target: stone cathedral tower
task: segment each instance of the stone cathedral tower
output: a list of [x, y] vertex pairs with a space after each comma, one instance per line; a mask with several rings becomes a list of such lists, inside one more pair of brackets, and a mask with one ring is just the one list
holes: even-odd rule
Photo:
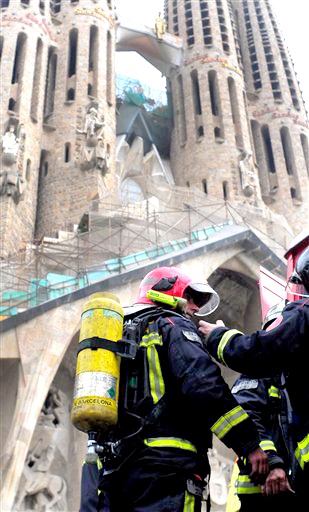
[[113, 188], [115, 131], [115, 83], [114, 76], [115, 28], [113, 0], [74, 0], [68, 1], [54, 0], [50, 2], [39, 0], [1, 0], [2, 16], [2, 100], [1, 213], [1, 238], [5, 253], [13, 252], [17, 247], [22, 249], [27, 242], [45, 235], [55, 235], [59, 229], [72, 230], [93, 198], [102, 198], [107, 191]]
[[[0, 0], [2, 22], [0, 35], [2, 92], [1, 98], [0, 213], [1, 256], [5, 257], [26, 248], [34, 240], [41, 241], [44, 236], [57, 237], [59, 230], [73, 232], [94, 199], [104, 204], [120, 201], [122, 173], [116, 167], [116, 119], [115, 76], [116, 26], [121, 26], [121, 20], [116, 20], [113, 0]], [[284, 215], [291, 228], [299, 232], [306, 222], [308, 198], [309, 146], [306, 113], [291, 59], [274, 17], [268, 0], [165, 0], [165, 14], [168, 32], [177, 37], [178, 62], [164, 62], [173, 105], [173, 124], [168, 171], [159, 176], [169, 176], [164, 185], [169, 188], [169, 195], [178, 201], [173, 184], [186, 202], [186, 194], [199, 190], [198, 199], [207, 203], [226, 200], [235, 207], [260, 214], [260, 227], [275, 214]], [[165, 40], [157, 41], [155, 31], [149, 27], [142, 37], [130, 41], [127, 31], [118, 49], [136, 49], [155, 63], [169, 55], [167, 46], [176, 39], [167, 34]], [[128, 123], [128, 111], [118, 122], [120, 132]], [[142, 169], [140, 179], [145, 184], [150, 170]], [[127, 172], [136, 175], [135, 161]], [[156, 196], [155, 186], [149, 185], [146, 189]], [[128, 140], [135, 134], [124, 133]], [[146, 156], [139, 153], [140, 162]]]
[[226, 199], [235, 204], [253, 205], [264, 209], [266, 203], [273, 212], [285, 215], [290, 225], [304, 226], [307, 209], [309, 160], [308, 145], [308, 122], [298, 83], [289, 54], [274, 17], [268, 0], [214, 0], [166, 0], [165, 5], [165, 14], [168, 21], [168, 31], [183, 38], [184, 64], [179, 70], [174, 70], [170, 78], [170, 86], [173, 98], [174, 122], [171, 157], [175, 180], [178, 185], [196, 186], [203, 190], [209, 199], [215, 200]]

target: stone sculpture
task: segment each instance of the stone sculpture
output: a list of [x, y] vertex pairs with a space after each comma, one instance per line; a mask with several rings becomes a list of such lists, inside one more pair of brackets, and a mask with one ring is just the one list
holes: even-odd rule
[[162, 40], [164, 34], [165, 34], [167, 26], [166, 20], [165, 19], [161, 17], [161, 13], [159, 12], [158, 16], [155, 23], [155, 31], [157, 39]]
[[98, 104], [92, 104], [87, 108], [87, 112], [85, 117], [83, 129], [77, 129], [77, 133], [86, 135], [82, 144], [81, 151], [80, 165], [82, 170], [99, 169], [103, 175], [106, 173], [108, 166], [104, 137], [104, 116], [99, 113], [100, 108]]
[[21, 511], [37, 511], [41, 512], [50, 511], [62, 511], [67, 510], [66, 495], [67, 488], [65, 480], [61, 477], [57, 475], [49, 473], [50, 468], [54, 459], [55, 446], [49, 445], [42, 447], [42, 439], [40, 439], [34, 448], [29, 454], [27, 458], [23, 473], [25, 478], [25, 482], [20, 492], [19, 498], [16, 505], [16, 510]]
[[252, 152], [250, 151], [243, 150], [241, 157], [242, 158], [239, 163], [240, 176], [242, 189], [246, 197], [251, 197], [254, 193], [254, 189], [255, 179], [254, 166], [252, 160]]
[[0, 179], [0, 195], [11, 196], [17, 204], [23, 192], [24, 186], [24, 179], [22, 174], [24, 145], [25, 135], [22, 130], [22, 127], [18, 125], [18, 121], [14, 119], [15, 120], [9, 122], [6, 130], [2, 138], [2, 149]]
[[58, 425], [60, 426], [64, 423], [64, 419], [66, 412], [66, 406], [67, 400], [65, 394], [58, 389], [52, 384], [48, 393], [44, 403], [39, 417], [38, 424], [41, 425], [57, 427]]

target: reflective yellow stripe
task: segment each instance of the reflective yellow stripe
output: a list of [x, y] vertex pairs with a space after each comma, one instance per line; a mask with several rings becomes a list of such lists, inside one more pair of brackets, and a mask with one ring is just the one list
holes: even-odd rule
[[270, 386], [269, 390], [268, 388], [268, 393], [269, 397], [276, 398], [280, 398], [280, 393], [278, 388], [274, 386]]
[[144, 440], [144, 443], [148, 446], [152, 447], [165, 448], [178, 448], [191, 451], [195, 453], [197, 452], [197, 451], [194, 445], [190, 442], [186, 440], [180, 438], [166, 437], [159, 437], [157, 438], [149, 438]]
[[273, 441], [268, 439], [266, 440], [262, 440], [259, 444], [262, 450], [266, 451], [269, 450], [277, 451], [277, 450]]
[[[98, 470], [102, 469], [103, 466], [101, 461], [99, 457], [97, 457], [96, 462], [95, 462], [98, 469]], [[90, 465], [94, 463], [92, 462], [87, 462], [85, 459], [83, 462], [83, 465], [88, 464]]]
[[226, 345], [230, 339], [230, 338], [236, 334], [244, 334], [240, 331], [235, 329], [232, 329], [225, 332], [220, 341], [218, 346], [217, 353], [219, 361], [223, 364], [226, 365], [223, 355]]
[[249, 476], [245, 475], [239, 475], [236, 484], [237, 494], [260, 494], [261, 490], [260, 486], [256, 486], [250, 479]]
[[309, 462], [309, 434], [307, 434], [303, 440], [299, 442], [298, 441], [298, 446], [295, 452], [295, 456], [303, 470], [305, 468], [305, 464]]
[[186, 491], [185, 494], [184, 506], [183, 511], [186, 512], [194, 512], [195, 504], [195, 499], [194, 495], [191, 494]]
[[211, 431], [221, 440], [232, 428], [248, 418], [248, 414], [243, 410], [241, 406], [237, 406], [227, 413], [221, 417], [217, 421], [211, 428]]
[[144, 335], [140, 344], [141, 347], [146, 347], [147, 351], [147, 356], [149, 371], [149, 379], [150, 389], [151, 395], [155, 405], [165, 393], [165, 387], [160, 364], [158, 353], [156, 347], [156, 345], [162, 346], [163, 344], [162, 338], [158, 332], [154, 331]]

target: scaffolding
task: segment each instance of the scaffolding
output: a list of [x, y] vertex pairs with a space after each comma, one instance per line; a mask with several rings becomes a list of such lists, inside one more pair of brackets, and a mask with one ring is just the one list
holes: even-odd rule
[[[247, 225], [240, 213], [226, 201], [205, 203], [203, 194], [188, 192], [186, 197], [183, 190], [179, 191], [179, 198], [176, 187], [173, 204], [164, 203], [153, 198], [141, 202], [124, 206], [111, 204], [107, 209], [106, 203], [95, 201], [72, 232], [59, 232], [58, 238], [45, 237], [41, 240], [30, 244], [24, 252], [0, 263], [0, 290], [1, 296], [0, 317], [4, 318], [13, 315], [89, 285], [105, 278], [139, 266], [168, 254], [172, 254], [198, 242], [207, 239], [223, 228], [231, 224]], [[276, 244], [275, 250], [283, 255], [284, 247]], [[274, 245], [268, 238], [267, 243]]]

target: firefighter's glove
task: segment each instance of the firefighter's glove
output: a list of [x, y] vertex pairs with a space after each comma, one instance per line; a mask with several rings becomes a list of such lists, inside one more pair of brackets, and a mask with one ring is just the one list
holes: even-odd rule
[[223, 321], [221, 320], [217, 320], [215, 324], [207, 322], [203, 320], [200, 320], [199, 323], [199, 332], [201, 333], [205, 336], [206, 342], [208, 337], [209, 337], [213, 330], [219, 327], [224, 327], [225, 325]]
[[279, 494], [279, 493], [290, 492], [294, 493], [289, 483], [285, 470], [282, 468], [275, 468], [269, 472], [264, 485], [262, 487], [262, 494], [269, 496]]
[[267, 455], [262, 449], [258, 448], [252, 452], [248, 456], [248, 461], [251, 467], [250, 478], [254, 483], [259, 485], [264, 484], [266, 478], [269, 471], [268, 460]]

